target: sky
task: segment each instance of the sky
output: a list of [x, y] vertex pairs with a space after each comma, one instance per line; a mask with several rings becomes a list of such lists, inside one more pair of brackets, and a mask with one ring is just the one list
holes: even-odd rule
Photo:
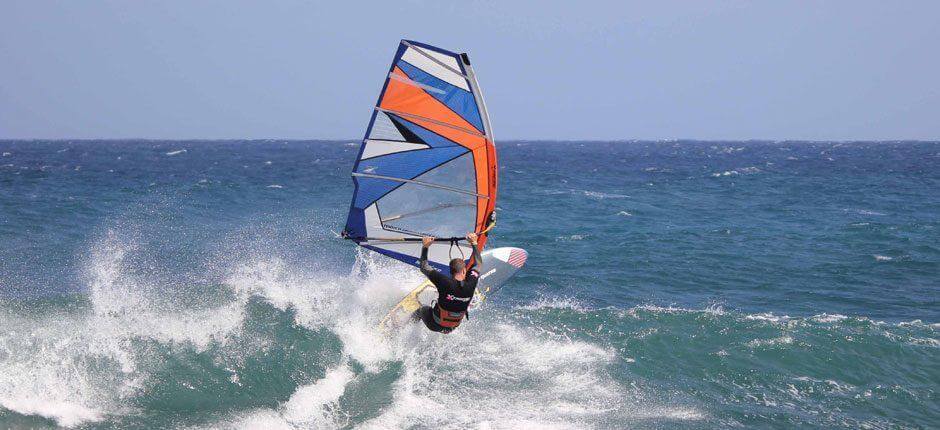
[[112, 139], [361, 139], [399, 39], [413, 39], [470, 55], [487, 101], [496, 139], [583, 140], [675, 139], [940, 140], [940, 2], [936, 1], [598, 1], [384, 1], [380, 2], [254, 1], [0, 1], [0, 138]]

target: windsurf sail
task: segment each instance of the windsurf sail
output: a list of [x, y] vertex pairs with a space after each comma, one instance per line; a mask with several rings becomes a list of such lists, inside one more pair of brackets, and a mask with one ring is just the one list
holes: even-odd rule
[[469, 232], [477, 232], [481, 249], [493, 220], [497, 191], [497, 161], [491, 126], [481, 92], [467, 54], [458, 54], [419, 42], [403, 40], [398, 47], [372, 115], [352, 173], [355, 188], [343, 236], [366, 248], [412, 265], [418, 265], [421, 236], [430, 235], [439, 238], [429, 249], [429, 263], [443, 270], [451, 258], [471, 258], [472, 250], [462, 238]]

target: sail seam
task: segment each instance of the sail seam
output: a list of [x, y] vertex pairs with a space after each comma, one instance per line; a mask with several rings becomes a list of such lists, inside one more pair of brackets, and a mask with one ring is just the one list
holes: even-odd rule
[[388, 180], [397, 182], [410, 183], [459, 193], [488, 199], [489, 196], [446, 186], [411, 179], [407, 179], [388, 176], [371, 174], [365, 173], [353, 172], [351, 176]]
[[418, 82], [411, 79], [407, 77], [402, 76], [393, 72], [389, 73], [389, 77], [403, 83], [421, 88], [427, 91], [439, 94], [446, 94], [446, 92], [435, 87]]
[[480, 137], [486, 137], [485, 135], [480, 133], [477, 131], [468, 129], [418, 115], [383, 108], [376, 106], [375, 109], [382, 112], [395, 114], [407, 118], [413, 118], [429, 122], [460, 131]]
[[380, 222], [384, 223], [414, 216], [421, 215], [435, 211], [459, 207], [475, 207], [475, 205], [463, 203], [459, 204], [444, 204], [421, 210], [391, 216], [387, 218], [380, 218]]

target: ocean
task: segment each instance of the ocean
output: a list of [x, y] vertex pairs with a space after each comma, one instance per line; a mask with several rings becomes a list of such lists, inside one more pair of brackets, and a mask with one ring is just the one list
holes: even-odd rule
[[500, 160], [498, 223], [487, 246], [517, 246], [529, 251], [527, 266], [454, 333], [444, 336], [413, 326], [388, 336], [374, 325], [401, 296], [422, 279], [417, 269], [361, 250], [334, 235], [343, 228], [352, 190], [349, 173], [360, 144], [353, 141], [0, 141], [0, 428], [625, 428], [650, 429], [773, 428], [937, 428], [940, 424], [940, 142], [711, 142], [687, 141], [558, 142], [528, 141], [497, 142]]

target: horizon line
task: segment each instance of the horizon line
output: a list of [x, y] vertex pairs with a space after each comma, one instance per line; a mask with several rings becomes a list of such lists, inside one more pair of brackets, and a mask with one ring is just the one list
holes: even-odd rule
[[[571, 139], [516, 138], [495, 141], [495, 143], [541, 142], [560, 143], [665, 143], [691, 142], [712, 143], [730, 142], [749, 143], [855, 143], [940, 143], [940, 138], [934, 139], [789, 139], [750, 138], [744, 139], [708, 139], [686, 138], [641, 139], [637, 138], [611, 139]], [[89, 142], [94, 141], [115, 142], [122, 141], [135, 142], [229, 142], [235, 141], [252, 142], [310, 142], [333, 143], [361, 143], [364, 139], [328, 138], [0, 138], [0, 142], [13, 142], [17, 141], [36, 142], [42, 141], [55, 142]]]

